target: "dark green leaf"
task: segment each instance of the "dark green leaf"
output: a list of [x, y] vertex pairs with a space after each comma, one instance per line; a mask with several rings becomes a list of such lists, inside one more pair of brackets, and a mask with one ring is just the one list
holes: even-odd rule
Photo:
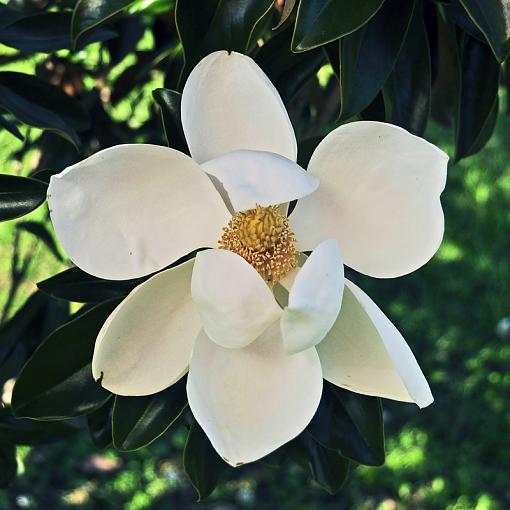
[[182, 81], [184, 85], [184, 81], [181, 78], [182, 73], [184, 66], [184, 56], [183, 52], [178, 52], [168, 61], [164, 83], [164, 87], [171, 90], [175, 90], [179, 89], [179, 83]]
[[50, 180], [52, 175], [54, 175], [59, 172], [58, 170], [50, 169], [44, 169], [42, 170], [38, 170], [34, 173], [29, 176], [32, 178], [41, 181], [48, 184]]
[[119, 33], [117, 37], [108, 41], [107, 45], [111, 58], [113, 64], [117, 64], [126, 57], [129, 53], [134, 52], [138, 43], [145, 33], [146, 26], [140, 17], [124, 16], [112, 24], [115, 31]]
[[369, 120], [374, 121], [385, 122], [386, 118], [385, 106], [384, 101], [383, 92], [381, 91], [369, 105], [359, 114], [362, 120]]
[[45, 109], [53, 112], [57, 115], [70, 127], [78, 131], [86, 130], [90, 124], [89, 115], [82, 105], [78, 100], [62, 91], [61, 89], [34, 76], [16, 72], [5, 71], [0, 73], [0, 84], [5, 87], [11, 89], [28, 101]]
[[200, 501], [208, 497], [216, 487], [221, 476], [229, 467], [217, 454], [206, 435], [196, 421], [194, 420], [189, 431], [188, 436], [184, 450], [183, 461], [185, 471], [197, 493]]
[[296, 2], [296, 0], [284, 0], [284, 6], [283, 8], [281, 17], [278, 23], [274, 28], [274, 30], [278, 29], [281, 25], [282, 26], [289, 17], [293, 10], [295, 6]]
[[366, 0], [362, 2], [355, 0], [301, 0], [298, 8], [292, 45], [293, 51], [305, 51], [320, 46], [356, 31], [375, 15], [385, 0]]
[[21, 121], [32, 126], [53, 131], [57, 133], [76, 145], [80, 143], [76, 132], [87, 128], [89, 124], [88, 115], [79, 102], [65, 93], [59, 88], [43, 81], [34, 76], [15, 72], [0, 72], [0, 106], [10, 112]]
[[484, 34], [499, 62], [503, 62], [508, 56], [510, 52], [510, 10], [508, 0], [460, 0], [460, 1], [474, 22]]
[[313, 153], [317, 147], [324, 137], [320, 136], [308, 138], [298, 141], [298, 164], [303, 168], [307, 168], [309, 162]]
[[134, 0], [78, 0], [73, 12], [71, 24], [71, 32], [74, 48], [76, 48], [81, 44], [80, 40], [91, 30], [96, 28], [116, 14], [120, 12], [134, 2]]
[[115, 105], [137, 87], [145, 83], [147, 79], [147, 75], [155, 68], [161, 65], [164, 61], [170, 57], [174, 50], [165, 43], [164, 48], [148, 51], [139, 51], [135, 52], [136, 60], [133, 65], [127, 67], [116, 80], [112, 90], [110, 100], [113, 106]]
[[488, 140], [494, 128], [498, 109], [498, 94], [500, 67], [488, 46], [465, 34], [461, 36], [460, 45], [461, 79], [456, 124], [456, 154], [455, 158], [457, 161], [479, 151]]
[[185, 153], [189, 155], [189, 150], [185, 138], [181, 122], [181, 113], [180, 109], [181, 101], [181, 94], [173, 90], [158, 88], [152, 92], [154, 99], [160, 108], [163, 126], [168, 146]]
[[[423, 5], [423, 19], [427, 35], [431, 65], [431, 78], [432, 88], [436, 84], [439, 74], [439, 63], [440, 57], [439, 38], [439, 23], [443, 23], [439, 19], [438, 9], [436, 7], [432, 2], [425, 2]], [[444, 58], [442, 54], [441, 58]]]
[[0, 31], [4, 27], [9, 25], [14, 22], [23, 17], [23, 13], [19, 11], [2, 4], [0, 4]]
[[344, 37], [338, 42], [339, 48], [339, 59], [337, 72], [340, 82], [340, 101], [341, 105], [340, 118], [347, 119], [357, 114], [369, 106], [383, 86], [391, 72], [401, 49], [407, 33], [415, 4], [413, 0], [387, 0], [374, 17], [360, 29], [353, 33]]
[[191, 70], [203, 57], [216, 50], [227, 50], [248, 53], [248, 47], [256, 26], [273, 7], [273, 0], [245, 0], [241, 2], [226, 2], [222, 0], [203, 0], [199, 5], [193, 0], [177, 0], [175, 11], [176, 21], [185, 56], [185, 67], [182, 74], [181, 87]]
[[317, 441], [327, 448], [334, 450], [351, 459], [362, 464], [375, 466], [382, 465], [385, 459], [384, 442], [384, 432], [381, 402], [379, 398], [361, 395], [338, 388], [327, 382], [324, 387], [322, 399], [317, 412], [307, 429]]
[[[71, 48], [71, 34], [70, 30], [71, 18], [71, 13], [67, 12], [46, 12], [22, 18], [6, 26], [0, 30], [0, 42], [6, 45], [20, 50], [26, 53], [39, 52], [50, 53], [58, 50]], [[95, 32], [93, 40], [89, 39], [87, 43], [105, 40], [114, 36], [114, 32], [104, 30]]]
[[175, 0], [149, 0], [151, 1], [144, 0], [142, 1], [138, 0], [135, 5], [131, 11], [137, 14], [139, 13], [155, 15], [160, 14], [168, 14], [175, 5]]
[[56, 258], [58, 260], [62, 262], [63, 258], [59, 251], [55, 241], [52, 235], [47, 228], [42, 222], [30, 221], [20, 222], [16, 224], [16, 228], [30, 233], [43, 242]]
[[444, 15], [445, 19], [457, 26], [464, 32], [476, 38], [481, 42], [486, 42], [486, 39], [484, 35], [473, 21], [461, 4], [456, 0], [456, 1], [446, 4], [441, 5], [440, 10]]
[[52, 299], [41, 292], [34, 292], [12, 318], [1, 326], [0, 331], [0, 367], [17, 350], [23, 350], [21, 364], [12, 374], [4, 373], [4, 366], [0, 375], [0, 385], [9, 377], [16, 376], [27, 358], [48, 334], [67, 320], [69, 313], [69, 304]]
[[400, 126], [417, 135], [422, 135], [426, 127], [430, 112], [431, 90], [431, 61], [427, 33], [421, 9], [418, 5], [414, 12], [408, 32], [394, 68], [384, 88], [384, 99], [387, 121], [393, 124]]
[[117, 449], [125, 451], [137, 450], [151, 443], [163, 434], [179, 417], [187, 404], [185, 378], [163, 391], [153, 395], [136, 397], [130, 397], [116, 396], [113, 412], [113, 439], [114, 445]]
[[326, 448], [314, 439], [312, 435], [305, 431], [300, 436], [284, 447], [284, 452], [288, 454], [291, 458], [305, 470], [308, 471], [312, 479], [328, 492], [333, 495], [337, 493], [345, 483], [349, 470], [349, 461], [336, 451]]
[[[55, 174], [60, 172], [67, 167], [76, 163], [82, 159], [78, 154], [73, 146], [67, 142], [64, 138], [50, 131], [45, 131], [37, 140], [37, 144], [41, 151], [41, 157], [36, 172], [50, 170]], [[106, 128], [104, 123], [100, 119], [97, 127], [97, 114], [92, 112], [95, 118], [94, 124], [97, 135], [98, 129], [102, 131]], [[49, 182], [48, 172], [45, 172], [40, 179], [46, 182]]]
[[19, 130], [15, 123], [7, 119], [2, 115], [0, 113], [0, 127], [2, 127], [8, 131], [14, 136], [18, 138], [19, 140], [23, 141], [24, 139], [23, 135], [22, 134]]
[[[34, 331], [29, 331], [31, 327], [35, 324], [39, 327], [44, 322], [40, 314], [46, 313], [49, 302], [56, 303], [54, 300], [40, 292], [34, 292], [25, 302], [12, 318], [5, 322], [0, 329], [0, 345], [21, 341], [23, 336], [34, 336]], [[2, 359], [0, 355], [0, 364]]]
[[305, 53], [293, 53], [290, 49], [290, 44], [292, 36], [292, 27], [290, 26], [274, 36], [266, 43], [262, 47], [256, 55], [255, 60], [268, 76], [279, 92], [284, 102], [288, 104], [296, 94], [310, 78], [314, 77], [324, 62], [324, 54], [319, 48]]
[[24, 419], [18, 419], [12, 416], [8, 409], [0, 409], [0, 441], [14, 444], [25, 445], [35, 445], [49, 443], [67, 438], [77, 433], [79, 429], [73, 426], [63, 422], [46, 422]]
[[27, 214], [35, 209], [45, 201], [47, 185], [40, 181], [34, 179], [9, 175], [0, 174], [0, 221], [10, 220]]
[[98, 409], [87, 415], [87, 423], [90, 435], [95, 446], [100, 449], [104, 449], [112, 445], [112, 413], [113, 399], [111, 399]]
[[[7, 345], [20, 341], [22, 336], [26, 334], [27, 330], [33, 322], [36, 322], [36, 318], [40, 311], [44, 309], [49, 298], [40, 292], [34, 292], [25, 302], [15, 315], [8, 321], [3, 324], [0, 329], [0, 346]], [[3, 359], [0, 348], [0, 363], [2, 363]]]
[[12, 402], [13, 411], [16, 416], [40, 419], [60, 419], [77, 416], [89, 413], [101, 406], [111, 395], [92, 377], [91, 363], [96, 337], [104, 322], [119, 302], [115, 300], [100, 304], [54, 331], [38, 348], [23, 368], [16, 382], [13, 393]]
[[16, 476], [17, 471], [16, 450], [13, 445], [9, 444], [0, 443], [0, 488], [5, 488], [13, 481]]
[[135, 287], [143, 281], [143, 279], [137, 279], [121, 281], [114, 281], [101, 279], [88, 274], [75, 266], [37, 284], [38, 288], [48, 294], [54, 297], [71, 301], [84, 303], [89, 302], [99, 302], [115, 298], [123, 298]]

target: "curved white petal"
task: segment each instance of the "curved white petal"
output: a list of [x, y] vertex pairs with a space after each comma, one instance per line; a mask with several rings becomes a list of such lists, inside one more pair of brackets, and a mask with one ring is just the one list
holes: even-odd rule
[[118, 145], [99, 152], [52, 177], [48, 191], [50, 214], [57, 236], [73, 262], [87, 273], [103, 278], [115, 280], [140, 277], [161, 269], [197, 248], [215, 246], [222, 233], [222, 227], [230, 220], [230, 214], [207, 176], [191, 158], [175, 150], [155, 145]]
[[358, 393], [373, 395], [406, 402], [414, 402], [421, 408], [428, 406], [434, 401], [428, 384], [411, 350], [397, 329], [377, 306], [359, 287], [346, 279], [342, 307], [336, 322], [324, 340], [317, 346], [323, 370], [324, 378], [336, 385]]
[[295, 161], [297, 154], [297, 144], [290, 120], [278, 92], [258, 65], [249, 57], [235, 52], [217, 51], [207, 56], [194, 68], [186, 82], [182, 95], [181, 110], [182, 125], [192, 156], [197, 162], [201, 163], [238, 149], [248, 149], [274, 152]]
[[116, 394], [133, 396], [151, 394], [162, 390], [177, 381], [187, 370], [194, 341], [201, 328], [200, 318], [191, 299], [190, 284], [193, 261], [189, 261], [180, 265], [157, 274], [134, 289], [109, 317], [97, 337], [92, 364], [93, 375], [96, 380], [101, 379], [102, 386]]
[[241, 211], [254, 208], [259, 205], [264, 207], [288, 202], [305, 196], [316, 190], [320, 182], [294, 162], [280, 155], [268, 152], [248, 150], [237, 150], [204, 163], [200, 166], [206, 173], [217, 178], [227, 193], [234, 210]]
[[291, 354], [304, 350], [318, 344], [324, 338], [335, 322], [341, 307], [343, 290], [344, 271], [337, 240], [331, 239], [323, 242], [315, 249], [299, 271], [289, 292], [288, 305], [284, 310], [280, 321], [282, 334], [286, 351]]
[[272, 323], [280, 317], [281, 311], [270, 289], [255, 269], [242, 257], [232, 252], [221, 249], [205, 250], [197, 254], [192, 279], [191, 289], [193, 300], [197, 306], [204, 329], [209, 337], [219, 345], [229, 348], [241, 348], [253, 341]]
[[194, 347], [187, 384], [188, 402], [195, 418], [206, 433], [217, 452], [228, 463], [235, 466], [260, 459], [295, 437], [305, 428], [315, 413], [320, 400], [322, 389], [322, 372], [315, 347], [290, 356], [285, 353], [277, 322], [254, 342], [244, 349], [225, 349], [214, 343], [203, 333], [198, 337]]
[[400, 276], [416, 270], [428, 261], [438, 249], [444, 232], [444, 219], [439, 197], [445, 185], [448, 156], [435, 146], [401, 128], [388, 124], [368, 121], [348, 123], [334, 130], [321, 142], [313, 154], [308, 169], [321, 181], [317, 192], [299, 201], [290, 218], [290, 224], [303, 250], [313, 249], [321, 240], [333, 237], [339, 240], [345, 264], [367, 275], [386, 278]]

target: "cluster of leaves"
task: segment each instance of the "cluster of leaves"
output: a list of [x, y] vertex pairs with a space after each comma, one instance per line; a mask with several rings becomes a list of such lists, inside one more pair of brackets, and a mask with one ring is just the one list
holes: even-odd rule
[[[0, 43], [14, 50], [0, 57], [0, 66], [33, 57], [38, 63], [34, 74], [0, 70], [0, 126], [20, 139], [20, 154], [35, 149], [41, 155], [30, 177], [0, 175], [0, 220], [15, 219], [28, 213], [44, 203], [49, 176], [93, 152], [119, 143], [134, 142], [164, 143], [187, 152], [179, 117], [180, 93], [192, 67], [208, 53], [222, 48], [252, 55], [280, 91], [299, 135], [300, 161], [303, 165], [324, 133], [337, 123], [356, 118], [388, 121], [421, 135], [431, 115], [454, 130], [457, 160], [481, 150], [493, 132], [498, 110], [499, 83], [510, 85], [510, 73], [502, 72], [502, 64], [510, 51], [510, 15], [505, 0], [426, 0], [288, 0], [274, 4], [273, 0], [208, 0], [199, 4], [190, 0], [78, 0], [13, 0], [0, 6]], [[11, 405], [0, 414], [0, 483], [6, 485], [15, 474], [14, 445], [44, 442], [67, 436], [77, 428], [63, 422], [86, 416], [86, 424], [98, 448], [112, 445], [128, 452], [151, 443], [179, 419], [190, 428], [184, 454], [184, 466], [201, 498], [209, 494], [228, 467], [220, 460], [187, 409], [183, 382], [156, 395], [145, 397], [114, 397], [93, 380], [90, 367], [95, 337], [109, 313], [141, 280], [111, 282], [92, 277], [73, 267], [39, 284], [39, 289], [0, 330], [0, 387], [8, 378], [17, 377]], [[317, 482], [332, 493], [343, 485], [350, 464], [381, 465], [384, 461], [383, 423], [380, 399], [355, 395], [327, 385], [316, 417], [304, 433], [267, 460], [277, 464], [287, 457], [304, 467]], [[144, 87], [152, 82], [154, 72], [163, 78], [140, 126], [115, 117], [113, 109], [128, 97], [133, 104], [142, 101]], [[25, 222], [25, 228], [58, 254], [44, 223]], [[101, 58], [91, 65], [79, 56], [94, 44]], [[322, 87], [316, 75], [322, 69], [332, 70], [332, 78]], [[68, 302], [85, 303], [76, 314], [70, 315]], [[140, 45], [147, 31], [153, 39], [149, 49]], [[113, 71], [128, 60], [120, 74]]]
[[[51, 298], [52, 294], [101, 299], [115, 292], [120, 296], [128, 287], [123, 281], [116, 290], [104, 280], [93, 279], [73, 268], [38, 285], [49, 295], [38, 291], [0, 331], [3, 358], [0, 373], [2, 380], [17, 373], [17, 379], [12, 396], [12, 404], [0, 417], [0, 442], [6, 442], [5, 462], [0, 461], [6, 475], [5, 485], [15, 472], [6, 468], [13, 465], [13, 444], [33, 444], [61, 437], [77, 429], [69, 425], [63, 425], [61, 436], [55, 425], [71, 419], [86, 416], [86, 423], [94, 443], [101, 449], [112, 445], [120, 451], [130, 451], [143, 448], [158, 438], [180, 419], [189, 427], [183, 460], [185, 469], [201, 498], [210, 494], [228, 467], [213, 449], [205, 435], [187, 409], [185, 379], [160, 393], [145, 397], [116, 397], [104, 389], [92, 378], [91, 362], [95, 339], [103, 323], [119, 301], [119, 297], [85, 305], [70, 318], [61, 301]], [[278, 464], [290, 458], [307, 470], [318, 483], [332, 494], [340, 489], [348, 473], [350, 460], [367, 465], [382, 465], [385, 456], [381, 399], [356, 395], [328, 384], [325, 388], [319, 410], [307, 430], [296, 439], [273, 454], [269, 462]], [[53, 330], [55, 323], [48, 326], [48, 307], [58, 307], [60, 326]], [[33, 326], [44, 324], [46, 331], [32, 331]], [[26, 439], [27, 428], [37, 437]], [[8, 428], [5, 436], [2, 419]]]

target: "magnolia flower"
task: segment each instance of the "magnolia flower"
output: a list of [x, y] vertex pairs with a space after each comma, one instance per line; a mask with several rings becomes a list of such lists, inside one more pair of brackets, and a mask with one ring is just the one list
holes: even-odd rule
[[[94, 378], [113, 393], [121, 395], [146, 395], [161, 391], [188, 373], [187, 390], [190, 409], [219, 454], [233, 466], [259, 459], [297, 436], [308, 425], [318, 406], [324, 379], [351, 391], [428, 406], [433, 400], [427, 381], [404, 338], [372, 300], [343, 274], [344, 263], [357, 271], [378, 278], [396, 277], [412, 272], [429, 260], [439, 247], [445, 226], [439, 197], [445, 185], [447, 156], [436, 147], [398, 127], [378, 122], [355, 122], [339, 127], [325, 137], [313, 154], [307, 172], [296, 164], [297, 147], [293, 128], [277, 90], [250, 57], [220, 50], [204, 58], [191, 73], [182, 94], [182, 124], [192, 158], [173, 149], [151, 145], [120, 145], [99, 152], [51, 178], [48, 194], [53, 228], [72, 261], [89, 274], [112, 280], [136, 278], [160, 271], [135, 288], [108, 318], [97, 337], [92, 366]], [[201, 248], [195, 258], [161, 271], [186, 255]], [[297, 206], [287, 218], [287, 204], [298, 199]], [[299, 253], [312, 251], [307, 259]]]

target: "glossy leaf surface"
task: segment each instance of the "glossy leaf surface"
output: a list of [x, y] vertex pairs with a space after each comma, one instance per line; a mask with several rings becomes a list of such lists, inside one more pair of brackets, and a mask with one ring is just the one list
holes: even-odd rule
[[461, 159], [477, 152], [483, 147], [491, 135], [495, 125], [498, 107], [498, 92], [500, 72], [500, 68], [487, 45], [465, 34], [460, 41], [460, 62], [461, 68], [460, 91], [458, 103], [456, 131], [456, 161]]
[[218, 455], [212, 446], [208, 438], [195, 420], [193, 420], [185, 446], [183, 460], [184, 468], [190, 480], [198, 495], [199, 501], [204, 499], [212, 493], [218, 483], [221, 476], [229, 467]]
[[177, 0], [175, 14], [176, 21], [185, 56], [185, 66], [182, 74], [180, 86], [182, 88], [185, 80], [195, 65], [204, 57], [211, 52], [219, 50], [226, 50], [247, 53], [256, 27], [273, 6], [273, 0], [245, 0], [241, 2], [226, 2], [222, 0], [203, 0], [199, 6], [192, 0]]
[[415, 2], [408, 0], [387, 0], [372, 19], [360, 29], [353, 33], [344, 37], [337, 43], [339, 54], [337, 73], [340, 80], [340, 97], [341, 107], [340, 118], [347, 119], [367, 108], [382, 88], [394, 66], [407, 34]]
[[113, 399], [109, 399], [104, 405], [87, 415], [87, 424], [91, 438], [95, 446], [100, 449], [104, 449], [112, 445], [112, 417]]
[[[87, 414], [101, 406], [111, 396], [92, 376], [91, 363], [95, 340], [101, 327], [119, 301], [115, 300], [100, 304], [82, 314], [54, 331], [39, 347], [23, 368], [14, 387], [12, 401], [13, 411], [16, 416], [43, 419], [59, 419]], [[55, 363], [56, 358], [59, 362]]]
[[88, 32], [94, 29], [133, 3], [134, 0], [78, 0], [74, 8], [71, 24], [71, 35], [75, 49], [80, 44], [80, 38], [84, 37]]
[[429, 117], [431, 100], [431, 60], [427, 33], [421, 9], [417, 6], [414, 12], [409, 29], [402, 48], [393, 70], [384, 88], [384, 98], [387, 122], [400, 126], [417, 135], [423, 135]]
[[47, 185], [40, 181], [33, 179], [3, 174], [0, 174], [0, 221], [10, 220], [27, 214], [35, 209], [45, 201]]
[[362, 464], [375, 466], [382, 465], [385, 459], [383, 422], [381, 402], [379, 398], [366, 396], [344, 390], [327, 383], [324, 387], [323, 396], [317, 412], [307, 429], [317, 441], [327, 448], [337, 451], [344, 456]]
[[98, 278], [88, 274], [76, 267], [72, 267], [61, 272], [37, 284], [39, 289], [48, 294], [54, 297], [71, 301], [84, 303], [89, 302], [99, 302], [117, 298], [123, 298], [135, 287], [143, 281], [143, 279], [113, 281]]
[[31, 126], [55, 132], [75, 145], [80, 143], [77, 132], [87, 128], [89, 124], [89, 117], [80, 103], [75, 99], [69, 96], [59, 88], [31, 75], [15, 72], [0, 72], [0, 106], [11, 113], [21, 121]]
[[181, 93], [170, 89], [158, 88], [152, 92], [154, 99], [160, 108], [162, 120], [165, 136], [167, 140], [168, 146], [185, 153], [189, 155], [189, 150], [185, 138], [181, 122], [181, 112], [180, 108], [181, 102]]
[[[45, 12], [43, 13], [24, 17], [0, 29], [0, 42], [8, 46], [21, 50], [25, 53], [42, 52], [50, 53], [62, 49], [70, 49], [72, 45], [70, 28], [71, 22], [71, 12]], [[108, 30], [102, 29], [95, 32], [92, 37], [84, 38], [84, 42], [88, 43], [106, 40], [116, 36], [115, 32]]]
[[293, 51], [305, 51], [328, 43], [353, 32], [365, 24], [379, 9], [385, 0], [366, 0], [362, 2], [355, 0], [301, 0], [298, 8], [292, 45]]
[[49, 443], [67, 438], [77, 433], [79, 429], [74, 426], [64, 422], [47, 422], [24, 419], [18, 419], [12, 416], [10, 412], [6, 407], [0, 410], [0, 435], [1, 441], [23, 445], [35, 445]]
[[306, 471], [308, 472], [312, 479], [328, 492], [333, 495], [337, 493], [345, 483], [349, 470], [349, 460], [336, 451], [326, 448], [314, 439], [312, 435], [305, 431], [293, 441], [284, 447], [284, 454], [287, 454]]
[[185, 386], [185, 378], [162, 392], [153, 395], [137, 397], [130, 397], [116, 396], [113, 411], [113, 436], [114, 446], [120, 450], [127, 451], [136, 450], [148, 445], [164, 433], [177, 419], [187, 405]]
[[460, 0], [460, 1], [474, 22], [484, 34], [498, 60], [502, 62], [507, 58], [510, 52], [510, 5], [508, 0]]

